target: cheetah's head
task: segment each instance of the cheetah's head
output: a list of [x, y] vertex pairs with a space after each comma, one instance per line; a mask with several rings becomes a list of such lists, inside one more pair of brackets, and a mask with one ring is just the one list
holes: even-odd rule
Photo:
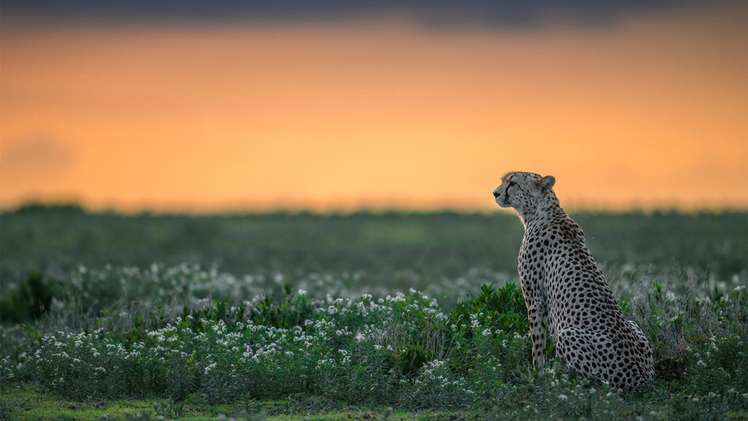
[[556, 179], [552, 176], [542, 176], [538, 174], [529, 172], [510, 172], [503, 176], [501, 185], [494, 190], [493, 193], [495, 200], [500, 207], [510, 207], [516, 209], [520, 214], [524, 215], [535, 210], [541, 202], [548, 198], [555, 199], [555, 194], [551, 191]]

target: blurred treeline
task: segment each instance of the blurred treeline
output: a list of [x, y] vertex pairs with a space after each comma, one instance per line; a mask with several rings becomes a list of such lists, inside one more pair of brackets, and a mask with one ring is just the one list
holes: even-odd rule
[[[522, 225], [514, 215], [501, 212], [493, 214], [441, 212], [361, 212], [349, 214], [318, 214], [306, 212], [281, 212], [258, 214], [171, 215], [146, 213], [127, 215], [111, 212], [89, 212], [76, 205], [47, 205], [32, 204], [0, 214], [0, 281], [16, 280], [33, 272], [42, 272], [59, 277], [76, 266], [130, 265], [143, 267], [155, 262], [167, 264], [194, 263], [237, 274], [262, 271], [291, 273], [364, 271], [371, 280], [404, 271], [415, 272], [422, 276], [455, 277], [473, 268], [514, 274], [516, 254], [522, 238]], [[572, 215], [583, 228], [593, 255], [604, 265], [674, 265], [708, 271], [718, 277], [729, 277], [748, 266], [748, 213], [681, 213], [674, 211], [655, 212], [599, 213], [577, 213]]]

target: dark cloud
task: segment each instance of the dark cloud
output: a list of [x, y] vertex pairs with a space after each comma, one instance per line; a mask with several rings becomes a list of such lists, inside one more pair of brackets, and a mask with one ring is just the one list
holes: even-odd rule
[[0, 174], [5, 176], [14, 175], [29, 177], [40, 175], [60, 174], [70, 168], [74, 163], [73, 151], [69, 146], [48, 136], [32, 136], [8, 142], [3, 142], [4, 146], [0, 148]]
[[112, 1], [92, 0], [4, 0], [3, 6], [7, 20], [32, 21], [60, 24], [72, 20], [92, 22], [108, 22], [112, 20], [124, 22], [175, 21], [224, 22], [228, 21], [273, 22], [337, 21], [352, 18], [402, 15], [428, 26], [464, 25], [494, 27], [537, 27], [555, 18], [562, 18], [569, 23], [581, 25], [605, 25], [627, 15], [696, 6], [713, 6], [717, 3], [727, 3], [731, 0], [510, 0], [284, 0], [279, 1], [267, 0], [116, 0]]

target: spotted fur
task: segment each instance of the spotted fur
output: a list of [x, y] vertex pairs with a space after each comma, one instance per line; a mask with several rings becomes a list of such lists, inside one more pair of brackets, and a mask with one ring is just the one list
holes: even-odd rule
[[502, 177], [502, 184], [492, 193], [500, 206], [514, 208], [524, 225], [525, 233], [518, 257], [518, 272], [527, 309], [532, 339], [533, 364], [541, 370], [545, 362], [546, 327], [556, 344], [556, 354], [571, 370], [606, 382], [615, 387], [627, 390], [637, 389], [653, 380], [654, 376], [652, 350], [646, 337], [636, 323], [624, 318], [607, 284], [606, 278], [587, 248], [583, 232], [577, 223], [562, 209], [552, 188], [555, 182], [554, 177], [525, 172], [511, 172]]

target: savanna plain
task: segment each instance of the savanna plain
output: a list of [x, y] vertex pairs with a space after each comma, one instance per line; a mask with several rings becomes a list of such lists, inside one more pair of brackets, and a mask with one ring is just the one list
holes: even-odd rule
[[541, 375], [532, 368], [525, 306], [517, 284], [516, 255], [522, 236], [522, 224], [511, 214], [409, 213], [395, 212], [330, 215], [303, 213], [233, 214], [198, 216], [87, 212], [76, 206], [27, 206], [0, 214], [0, 419], [326, 419], [558, 419], [748, 419], [748, 212], [682, 213], [674, 212], [574, 213], [626, 316], [638, 322], [654, 347], [657, 380], [646, 390], [622, 394], [606, 385], [570, 374], [555, 360]]

